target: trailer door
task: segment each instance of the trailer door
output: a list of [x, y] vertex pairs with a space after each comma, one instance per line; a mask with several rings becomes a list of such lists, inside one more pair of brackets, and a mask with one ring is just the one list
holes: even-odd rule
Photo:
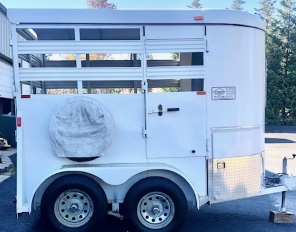
[[206, 45], [204, 35], [204, 26], [147, 26], [145, 29], [146, 70], [147, 84], [148, 87], [146, 97], [147, 122], [146, 126], [147, 146], [147, 154], [148, 158], [180, 157], [206, 156], [206, 96], [204, 90], [205, 86], [205, 55]]

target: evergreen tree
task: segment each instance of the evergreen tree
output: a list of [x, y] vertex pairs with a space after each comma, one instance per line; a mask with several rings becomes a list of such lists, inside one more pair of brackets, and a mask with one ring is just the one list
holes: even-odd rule
[[281, 49], [283, 56], [281, 65], [280, 78], [280, 92], [282, 96], [282, 103], [280, 109], [281, 123], [290, 125], [296, 123], [296, 67], [296, 53], [295, 55], [296, 47], [296, 41], [295, 16], [296, 4], [295, 0], [282, 0], [280, 3], [282, 7], [279, 11], [279, 21], [277, 29], [277, 33], [281, 40]]
[[266, 124], [278, 124], [281, 120], [280, 113], [281, 104], [282, 100], [281, 87], [280, 89], [281, 83], [280, 73], [283, 54], [281, 49], [282, 43], [277, 28], [278, 21], [274, 20], [275, 6], [274, 8], [275, 0], [260, 0], [260, 8], [254, 10], [258, 14], [266, 23], [266, 50], [267, 72], [267, 92], [266, 115]]
[[266, 45], [267, 69], [267, 97], [266, 120], [267, 124], [296, 125], [296, 119], [296, 53], [295, 55], [296, 47], [295, 10], [295, 0], [282, 0], [280, 3], [281, 7], [278, 11], [279, 15], [273, 20], [272, 13], [273, 13], [272, 2], [264, 1], [261, 2], [260, 16], [267, 21], [267, 41]]
[[269, 35], [270, 33], [270, 31], [269, 30], [271, 26], [273, 19], [275, 11], [275, 6], [274, 6], [276, 2], [275, 0], [262, 0], [258, 3], [260, 4], [260, 8], [259, 9], [255, 9], [256, 14], [257, 14], [266, 22], [267, 32]]
[[246, 2], [242, 0], [234, 0], [232, 5], [231, 9], [242, 11], [243, 10], [243, 6]]

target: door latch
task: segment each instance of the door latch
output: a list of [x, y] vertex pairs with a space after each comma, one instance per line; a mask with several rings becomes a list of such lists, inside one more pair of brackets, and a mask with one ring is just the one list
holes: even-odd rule
[[160, 103], [160, 105], [158, 105], [158, 116], [162, 116], [163, 114], [163, 107]]
[[158, 116], [162, 116], [164, 112], [173, 112], [180, 111], [180, 108], [167, 108], [166, 111], [160, 103], [158, 106], [158, 109], [157, 110], [153, 110], [147, 113], [151, 114], [156, 113], [158, 114]]

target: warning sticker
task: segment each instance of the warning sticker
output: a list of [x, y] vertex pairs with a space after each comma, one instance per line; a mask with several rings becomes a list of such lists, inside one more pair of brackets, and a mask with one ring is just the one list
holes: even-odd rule
[[236, 98], [236, 88], [234, 87], [213, 87], [212, 90], [212, 100], [235, 100]]

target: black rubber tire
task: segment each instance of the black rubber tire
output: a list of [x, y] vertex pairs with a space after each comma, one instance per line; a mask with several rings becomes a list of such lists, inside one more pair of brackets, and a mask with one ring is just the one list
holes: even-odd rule
[[96, 157], [67, 157], [69, 160], [77, 162], [86, 162], [94, 160], [100, 157], [98, 156]]
[[[96, 226], [99, 226], [103, 224], [107, 215], [108, 207], [106, 194], [99, 184], [93, 180], [85, 176], [74, 174], [72, 175], [64, 176], [54, 181], [46, 190], [42, 198], [41, 205], [41, 214], [49, 223], [54, 229], [56, 231], [74, 232], [89, 231]], [[61, 194], [71, 189], [80, 190], [87, 194], [91, 199], [93, 203], [93, 211], [92, 215], [89, 220], [83, 225], [77, 227], [73, 227], [65, 225], [58, 220], [56, 216], [54, 207], [56, 201]]]
[[[125, 198], [123, 206], [123, 210], [124, 218], [129, 229], [133, 232], [175, 232], [179, 231], [182, 227], [186, 219], [188, 212], [188, 204], [185, 196], [183, 192], [178, 185], [171, 181], [165, 178], [159, 177], [148, 177], [136, 183], [128, 192]], [[138, 207], [142, 198], [146, 195], [150, 193], [163, 193], [169, 197], [172, 201], [174, 205], [175, 211], [172, 221], [168, 224], [161, 228], [150, 228], [144, 225], [139, 218], [137, 213]]]

